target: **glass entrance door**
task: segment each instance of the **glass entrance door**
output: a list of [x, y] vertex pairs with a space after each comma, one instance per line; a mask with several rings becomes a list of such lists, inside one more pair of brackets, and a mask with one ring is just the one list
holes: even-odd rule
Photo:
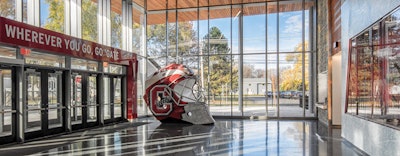
[[122, 91], [122, 77], [120, 76], [107, 76], [103, 79], [104, 87], [104, 101], [105, 101], [103, 113], [104, 115], [104, 119], [106, 123], [122, 120], [123, 116], [122, 113], [124, 110], [124, 106], [122, 100], [122, 96], [124, 95]]
[[62, 72], [50, 70], [44, 70], [26, 69], [25, 75], [26, 85], [26, 90], [25, 121], [26, 125], [25, 132], [25, 138], [29, 139], [52, 134], [60, 133], [64, 131], [63, 114], [65, 108], [61, 101], [62, 101]]
[[0, 68], [0, 144], [10, 143], [11, 142], [15, 141], [15, 134], [16, 118], [15, 103], [12, 98], [15, 89], [12, 85], [16, 83], [15, 80], [12, 75], [12, 69], [4, 69]]
[[98, 110], [99, 104], [97, 98], [97, 74], [79, 73], [73, 73], [71, 79], [71, 115], [70, 113], [72, 128], [77, 129], [94, 126], [98, 124]]

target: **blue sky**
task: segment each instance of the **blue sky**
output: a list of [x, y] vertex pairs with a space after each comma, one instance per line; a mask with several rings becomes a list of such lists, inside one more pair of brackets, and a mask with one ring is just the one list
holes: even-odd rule
[[45, 0], [40, 0], [40, 23], [42, 27], [46, 22], [47, 19], [49, 15], [49, 7], [48, 3], [45, 2]]

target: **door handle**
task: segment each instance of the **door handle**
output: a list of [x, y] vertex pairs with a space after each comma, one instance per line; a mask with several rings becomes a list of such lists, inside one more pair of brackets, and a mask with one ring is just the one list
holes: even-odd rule
[[27, 109], [27, 111], [39, 111], [46, 110], [46, 108], [35, 108], [31, 109]]
[[16, 113], [16, 110], [8, 110], [6, 111], [0, 111], [0, 113]]

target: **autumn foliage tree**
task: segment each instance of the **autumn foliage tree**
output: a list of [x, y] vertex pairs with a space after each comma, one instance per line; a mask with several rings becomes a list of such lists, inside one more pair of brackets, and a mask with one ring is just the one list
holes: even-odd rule
[[[48, 11], [49, 11], [47, 19], [41, 19], [41, 24], [44, 28], [62, 33], [64, 33], [64, 0], [45, 0], [45, 3], [47, 3], [49, 8]], [[45, 4], [40, 4], [43, 5]]]
[[1, 0], [0, 3], [0, 16], [12, 19], [14, 19], [15, 15], [15, 5], [14, 7], [15, 3], [14, 0]]
[[81, 16], [82, 20], [81, 22], [82, 28], [82, 38], [91, 41], [96, 42], [98, 38], [97, 27], [97, 4], [95, 3], [91, 0], [82, 0], [81, 4], [82, 8], [81, 12], [82, 12]]
[[[289, 62], [293, 63], [293, 66], [281, 72], [280, 76], [282, 79], [280, 87], [281, 92], [282, 91], [298, 91], [302, 90], [302, 80], [303, 76], [302, 75], [303, 65], [302, 60], [303, 62], [303, 56], [302, 58], [303, 53], [298, 53], [294, 54], [290, 54], [285, 57], [286, 61]], [[305, 54], [304, 60], [305, 62], [304, 64], [305, 74], [306, 77], [309, 73], [308, 68], [309, 67], [308, 58], [309, 58], [307, 54]], [[295, 51], [300, 52], [302, 51], [303, 46], [302, 42], [295, 47]], [[309, 82], [307, 78], [305, 78], [304, 83], [305, 81], [306, 90], [308, 90], [308, 86]], [[307, 49], [308, 45], [307, 41], [304, 45], [305, 45], [305, 49]]]

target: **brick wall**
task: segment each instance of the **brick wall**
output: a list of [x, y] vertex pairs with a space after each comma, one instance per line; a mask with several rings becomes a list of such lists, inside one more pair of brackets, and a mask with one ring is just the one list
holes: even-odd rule
[[330, 0], [319, 0], [317, 6], [317, 39], [318, 67], [318, 73], [320, 73], [324, 71], [327, 71], [328, 67], [329, 46], [328, 41], [329, 41], [328, 16], [328, 1]]

